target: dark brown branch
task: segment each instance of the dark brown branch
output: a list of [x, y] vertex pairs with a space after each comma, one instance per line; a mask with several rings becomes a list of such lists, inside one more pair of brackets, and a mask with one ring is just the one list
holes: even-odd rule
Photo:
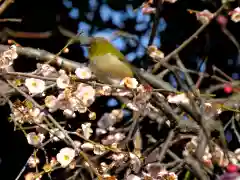
[[163, 1], [164, 0], [155, 0], [156, 7], [156, 11], [154, 20], [152, 28], [151, 33], [148, 44], [148, 46], [152, 45], [155, 37], [156, 35], [157, 30], [159, 22], [160, 12], [161, 12], [161, 8]]
[[[52, 32], [51, 31], [43, 32], [27, 32], [15, 31], [8, 28], [4, 28], [2, 32], [0, 33], [4, 34], [5, 32], [6, 36], [8, 36], [18, 38], [35, 39], [42, 39], [49, 38], [52, 34]], [[1, 20], [0, 18], [0, 22], [10, 21], [13, 22], [18, 22], [20, 21], [21, 23], [21, 18], [20, 20], [18, 19], [3, 19]]]
[[188, 165], [191, 169], [190, 169], [199, 180], [207, 180], [209, 179], [206, 174], [203, 170], [201, 166], [198, 161], [191, 156], [189, 154], [189, 156], [185, 158], [185, 160]]
[[14, 0], [6, 0], [1, 4], [0, 9], [0, 15], [5, 11], [8, 6], [14, 2]]
[[[160, 65], [165, 63], [169, 61], [171, 58], [177, 54], [182, 50], [200, 34], [210, 23], [211, 22], [204, 24], [190, 37], [185, 41], [177, 48], [169, 54], [162, 60], [161, 60], [157, 63], [155, 65], [152, 71], [154, 73], [159, 69]], [[215, 13], [215, 17], [224, 9], [225, 5], [224, 3]]]
[[[67, 69], [75, 69], [81, 66], [81, 64], [65, 58], [59, 56], [56, 58], [55, 54], [53, 54], [44, 50], [35, 49], [30, 47], [17, 47], [17, 53], [20, 55], [26, 56], [30, 58], [34, 58], [37, 60], [45, 62], [50, 60], [54, 60], [52, 62], [57, 65], [63, 67]], [[0, 51], [6, 51], [9, 47], [8, 45], [0, 45]]]
[[171, 142], [174, 137], [175, 134], [174, 131], [175, 130], [171, 130], [168, 135], [167, 138], [164, 143], [159, 154], [158, 160], [160, 163], [163, 159], [168, 149], [171, 144]]

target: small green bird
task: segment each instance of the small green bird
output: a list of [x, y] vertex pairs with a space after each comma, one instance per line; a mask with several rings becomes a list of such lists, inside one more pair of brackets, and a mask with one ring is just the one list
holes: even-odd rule
[[130, 64], [126, 60], [124, 55], [116, 48], [106, 39], [102, 37], [93, 37], [95, 38], [91, 38], [89, 45], [89, 52], [90, 68], [99, 80], [105, 83], [115, 84], [119, 84], [120, 81], [126, 77], [133, 77], [133, 71]]
[[89, 48], [89, 53], [90, 67], [93, 72], [96, 76], [98, 80], [104, 83], [109, 84], [119, 84], [120, 81], [126, 77], [134, 77], [134, 75], [146, 83], [150, 84], [158, 89], [163, 88], [169, 91], [175, 91], [176, 89], [172, 87], [169, 83], [141, 69], [135, 68], [128, 62], [123, 54], [106, 39], [102, 37], [88, 37], [83, 35], [77, 36], [73, 33], [61, 27], [59, 27], [60, 32], [65, 36], [69, 37], [74, 42], [79, 42], [83, 45], [87, 45]]

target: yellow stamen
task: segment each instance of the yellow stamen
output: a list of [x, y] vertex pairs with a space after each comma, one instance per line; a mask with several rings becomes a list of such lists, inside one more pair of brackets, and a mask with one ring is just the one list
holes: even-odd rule
[[68, 155], [64, 155], [64, 160], [69, 160], [69, 156]]
[[36, 82], [32, 82], [32, 86], [35, 86], [36, 88], [37, 84]]

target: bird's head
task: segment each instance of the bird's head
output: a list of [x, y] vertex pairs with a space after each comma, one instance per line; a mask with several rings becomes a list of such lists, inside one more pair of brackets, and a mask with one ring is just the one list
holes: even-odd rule
[[112, 51], [110, 50], [113, 48], [110, 42], [106, 39], [102, 37], [93, 37], [95, 38], [91, 38], [89, 42], [88, 49], [89, 47], [89, 58], [96, 56], [102, 56]]
[[105, 38], [101, 37], [92, 37], [88, 42], [87, 47], [88, 45], [89, 51], [89, 58], [91, 59], [92, 57], [99, 56], [103, 56], [109, 53], [116, 56], [120, 59], [124, 59], [125, 58], [123, 54], [115, 47]]

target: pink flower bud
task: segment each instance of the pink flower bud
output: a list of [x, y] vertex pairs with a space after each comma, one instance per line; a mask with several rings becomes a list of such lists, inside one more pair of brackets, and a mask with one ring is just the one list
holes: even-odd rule
[[227, 25], [228, 21], [228, 20], [225, 16], [221, 15], [219, 15], [216, 20], [217, 20], [217, 21], [220, 25], [225, 27]]
[[233, 90], [232, 86], [228, 84], [227, 83], [224, 87], [224, 91], [226, 94], [230, 94]]
[[238, 167], [237, 166], [233, 164], [229, 164], [227, 167], [227, 171], [231, 173], [237, 172], [238, 171]]

